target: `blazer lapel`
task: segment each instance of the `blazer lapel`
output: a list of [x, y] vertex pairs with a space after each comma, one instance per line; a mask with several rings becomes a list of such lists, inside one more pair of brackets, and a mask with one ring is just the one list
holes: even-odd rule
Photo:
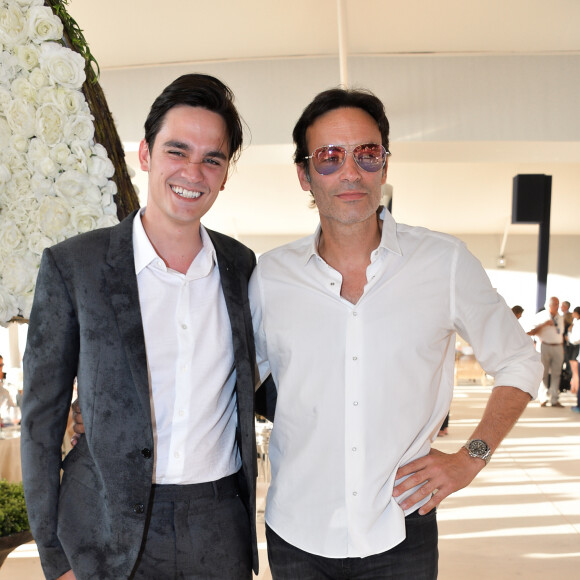
[[222, 287], [231, 325], [237, 380], [238, 409], [242, 425], [245, 417], [251, 417], [253, 427], [254, 407], [255, 367], [255, 353], [248, 296], [248, 283], [249, 273], [241, 272], [237, 264], [236, 254], [227, 243], [227, 238], [215, 235], [211, 230], [207, 230], [216, 250]]
[[105, 272], [107, 285], [110, 293], [110, 298], [116, 318], [129, 366], [144, 412], [149, 416], [151, 411], [149, 384], [145, 343], [135, 269], [132, 236], [135, 212], [111, 230], [110, 245], [107, 257], [108, 268]]

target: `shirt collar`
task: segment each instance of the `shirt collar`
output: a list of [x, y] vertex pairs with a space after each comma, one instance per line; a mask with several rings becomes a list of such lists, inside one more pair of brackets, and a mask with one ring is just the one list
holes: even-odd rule
[[[382, 250], [389, 251], [402, 257], [402, 253], [397, 238], [397, 224], [391, 214], [384, 207], [379, 215], [379, 219], [383, 220], [381, 239], [378, 250]], [[313, 236], [311, 236], [310, 241], [306, 249], [305, 258], [305, 264], [314, 257], [319, 255], [317, 250], [320, 237], [322, 231], [320, 222]]]
[[[144, 213], [147, 207], [144, 207], [136, 214], [133, 225], [133, 243], [135, 270], [137, 275], [150, 264], [155, 260], [160, 259], [160, 257], [155, 250], [146, 233], [143, 226], [141, 217]], [[205, 253], [208, 257], [208, 262], [207, 269], [210, 271], [214, 264], [217, 264], [217, 255], [215, 249], [207, 232], [204, 227], [200, 223], [200, 233]]]

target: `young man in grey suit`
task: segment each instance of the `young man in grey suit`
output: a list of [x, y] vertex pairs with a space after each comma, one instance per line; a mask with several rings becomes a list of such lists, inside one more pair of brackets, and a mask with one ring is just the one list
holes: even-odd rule
[[[257, 567], [255, 524], [254, 345], [246, 285], [256, 262], [252, 252], [234, 240], [206, 229], [199, 223], [226, 184], [229, 165], [238, 157], [242, 143], [242, 126], [229, 88], [208, 75], [184, 75], [168, 86], [152, 105], [139, 153], [141, 168], [149, 172], [148, 205], [116, 226], [72, 238], [45, 251], [38, 278], [25, 356], [25, 380], [22, 425], [22, 471], [31, 525], [47, 579], [165, 578], [248, 579]], [[76, 377], [86, 434], [62, 462], [61, 447]]]

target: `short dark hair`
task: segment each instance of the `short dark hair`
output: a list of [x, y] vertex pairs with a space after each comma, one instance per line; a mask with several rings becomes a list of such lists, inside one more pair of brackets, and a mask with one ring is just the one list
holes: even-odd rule
[[512, 312], [516, 315], [518, 314], [522, 314], [524, 310], [520, 305], [514, 305], [512, 308]]
[[382, 101], [370, 91], [363, 89], [352, 89], [335, 88], [320, 92], [304, 110], [293, 130], [293, 139], [296, 147], [294, 155], [295, 164], [306, 166], [305, 158], [311, 153], [307, 148], [306, 135], [307, 129], [321, 116], [330, 111], [341, 108], [359, 108], [369, 114], [377, 123], [381, 135], [382, 145], [389, 151], [389, 124]]
[[578, 306], [574, 308], [573, 312], [576, 312], [580, 317], [580, 306]]
[[145, 123], [145, 140], [151, 150], [157, 135], [162, 126], [165, 116], [169, 110], [180, 105], [184, 105], [203, 108], [218, 114], [224, 119], [228, 133], [229, 159], [235, 161], [239, 158], [243, 142], [243, 130], [241, 118], [234, 104], [234, 94], [221, 80], [209, 75], [197, 73], [182, 75], [165, 88], [153, 103]]

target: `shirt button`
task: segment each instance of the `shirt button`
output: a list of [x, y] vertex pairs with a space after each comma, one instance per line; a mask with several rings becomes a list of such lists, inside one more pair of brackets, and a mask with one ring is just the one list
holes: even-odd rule
[[179, 452], [175, 452], [174, 454], [174, 458], [178, 459], [179, 457], [180, 459], [180, 454]]
[[150, 458], [152, 454], [150, 449], [146, 448], [145, 448], [141, 450], [141, 453], [144, 458]]
[[182, 324], [181, 326], [183, 330], [187, 329], [187, 325], [186, 324]]
[[359, 314], [356, 312], [357, 311], [353, 312], [353, 317], [355, 317]]
[[354, 401], [356, 402], [353, 402], [353, 406], [358, 406], [359, 402], [358, 404], [358, 401]]
[[355, 490], [352, 494], [353, 496], [357, 496], [358, 494]]
[[358, 360], [358, 357], [357, 356], [353, 356], [352, 359], [354, 361]]
[[356, 452], [357, 450], [356, 446], [355, 448], [354, 446], [352, 449], [353, 452]]
[[333, 286], [335, 285], [335, 282], [331, 282], [330, 285]]
[[179, 411], [179, 416], [182, 417], [185, 415], [185, 411], [182, 409], [180, 410]]

